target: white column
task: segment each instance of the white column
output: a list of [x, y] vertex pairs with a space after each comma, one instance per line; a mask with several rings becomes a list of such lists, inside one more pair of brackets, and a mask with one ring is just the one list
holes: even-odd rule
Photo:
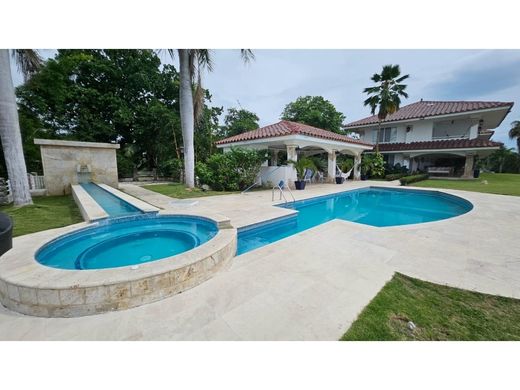
[[331, 183], [334, 182], [336, 173], [336, 152], [337, 151], [333, 150], [328, 153], [328, 169], [327, 182]]
[[354, 155], [354, 162], [353, 179], [356, 180], [360, 180], [360, 171], [361, 157], [361, 153]]
[[462, 177], [465, 178], [470, 179], [468, 178], [473, 178], [473, 177], [474, 155], [466, 155], [464, 171], [464, 173]]
[[275, 149], [273, 151], [272, 149], [271, 164], [273, 166], [277, 166], [278, 162], [278, 155], [279, 151]]
[[286, 146], [287, 154], [287, 160], [291, 160], [296, 161], [298, 160], [297, 155], [297, 150], [296, 152], [297, 146], [298, 145], [288, 145]]
[[[296, 162], [298, 160], [297, 151], [297, 145], [288, 145], [286, 146], [287, 154], [287, 160], [291, 160]], [[292, 189], [294, 185], [294, 181], [298, 180], [297, 179], [297, 175], [296, 170], [292, 167], [292, 163], [288, 165], [292, 168], [288, 176], [288, 183], [287, 183]]]

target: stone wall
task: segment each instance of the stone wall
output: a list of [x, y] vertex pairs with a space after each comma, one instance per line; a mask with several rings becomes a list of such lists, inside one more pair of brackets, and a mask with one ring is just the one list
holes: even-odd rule
[[39, 139], [34, 139], [35, 144], [40, 145], [45, 184], [48, 195], [62, 195], [71, 193], [71, 184], [78, 184], [78, 166], [88, 167], [90, 171], [91, 180], [98, 183], [104, 183], [114, 187], [118, 187], [118, 177], [116, 155], [116, 149], [120, 149], [118, 144], [85, 142]]

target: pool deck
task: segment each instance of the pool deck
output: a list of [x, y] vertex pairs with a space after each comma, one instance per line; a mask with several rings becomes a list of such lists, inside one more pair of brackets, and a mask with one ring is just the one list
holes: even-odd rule
[[[137, 339], [170, 340], [337, 340], [361, 311], [396, 271], [429, 281], [482, 292], [520, 298], [520, 242], [517, 235], [520, 222], [520, 197], [516, 197], [450, 190], [441, 191], [460, 196], [473, 203], [474, 207], [469, 213], [447, 220], [414, 225], [378, 228], [340, 220], [335, 220], [234, 258], [232, 266], [201, 285], [170, 298], [128, 310], [78, 318], [42, 318], [25, 316], [0, 307], [0, 340], [133, 340]], [[134, 185], [121, 183], [120, 189], [152, 205], [169, 211], [193, 214], [216, 213], [229, 217], [235, 228], [286, 215], [290, 210], [271, 206], [271, 191], [258, 191], [242, 194], [197, 198], [196, 205], [171, 205], [172, 199]], [[377, 182], [350, 182], [343, 185], [311, 185], [304, 191], [294, 191], [295, 198], [301, 199], [368, 186], [393, 186], [397, 183]]]

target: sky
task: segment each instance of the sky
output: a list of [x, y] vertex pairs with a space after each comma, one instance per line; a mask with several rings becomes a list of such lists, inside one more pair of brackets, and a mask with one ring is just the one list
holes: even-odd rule
[[[241, 107], [256, 113], [259, 117], [261, 126], [277, 122], [285, 105], [303, 95], [319, 95], [332, 102], [346, 117], [345, 124], [371, 115], [368, 108], [363, 106], [365, 96], [362, 92], [364, 88], [371, 85], [370, 77], [387, 64], [399, 64], [403, 74], [409, 74], [410, 78], [406, 81], [409, 98], [403, 101], [404, 105], [420, 100], [473, 100], [514, 101], [515, 106], [496, 131], [493, 140], [503, 142], [509, 147], [515, 147], [515, 142], [509, 139], [507, 134], [511, 121], [520, 119], [520, 50], [306, 50], [253, 50], [256, 59], [247, 65], [242, 62], [239, 50], [213, 50], [214, 67], [213, 72], [204, 74], [203, 84], [212, 94], [212, 106]], [[160, 58], [165, 64], [173, 61], [164, 53]], [[20, 74], [15, 74], [15, 84], [22, 82]], [[54, 51], [43, 51], [45, 57], [53, 56]]]

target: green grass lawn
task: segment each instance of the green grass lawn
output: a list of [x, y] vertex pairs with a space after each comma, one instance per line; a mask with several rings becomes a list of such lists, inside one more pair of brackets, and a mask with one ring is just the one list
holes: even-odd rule
[[[514, 174], [482, 173], [479, 179], [473, 180], [453, 180], [431, 179], [411, 184], [411, 186], [441, 188], [488, 193], [520, 196], [520, 174]], [[487, 181], [487, 184], [482, 182]]]
[[198, 197], [202, 197], [218, 195], [231, 194], [237, 192], [211, 191], [202, 191], [200, 188], [188, 189], [182, 184], [178, 183], [172, 183], [168, 184], [161, 184], [147, 185], [143, 187], [149, 190], [154, 191], [161, 194], [175, 198], [181, 199]]
[[10, 215], [14, 222], [13, 236], [18, 236], [44, 230], [65, 226], [84, 221], [72, 197], [73, 196], [45, 196], [43, 197], [33, 197], [34, 204], [30, 206], [18, 207], [10, 206], [1, 206], [0, 211]]
[[[399, 274], [396, 274], [362, 312], [341, 340], [359, 341], [364, 340], [520, 340], [520, 300], [500, 297], [453, 288], [422, 281]], [[410, 320], [417, 326], [412, 332], [407, 325]]]

